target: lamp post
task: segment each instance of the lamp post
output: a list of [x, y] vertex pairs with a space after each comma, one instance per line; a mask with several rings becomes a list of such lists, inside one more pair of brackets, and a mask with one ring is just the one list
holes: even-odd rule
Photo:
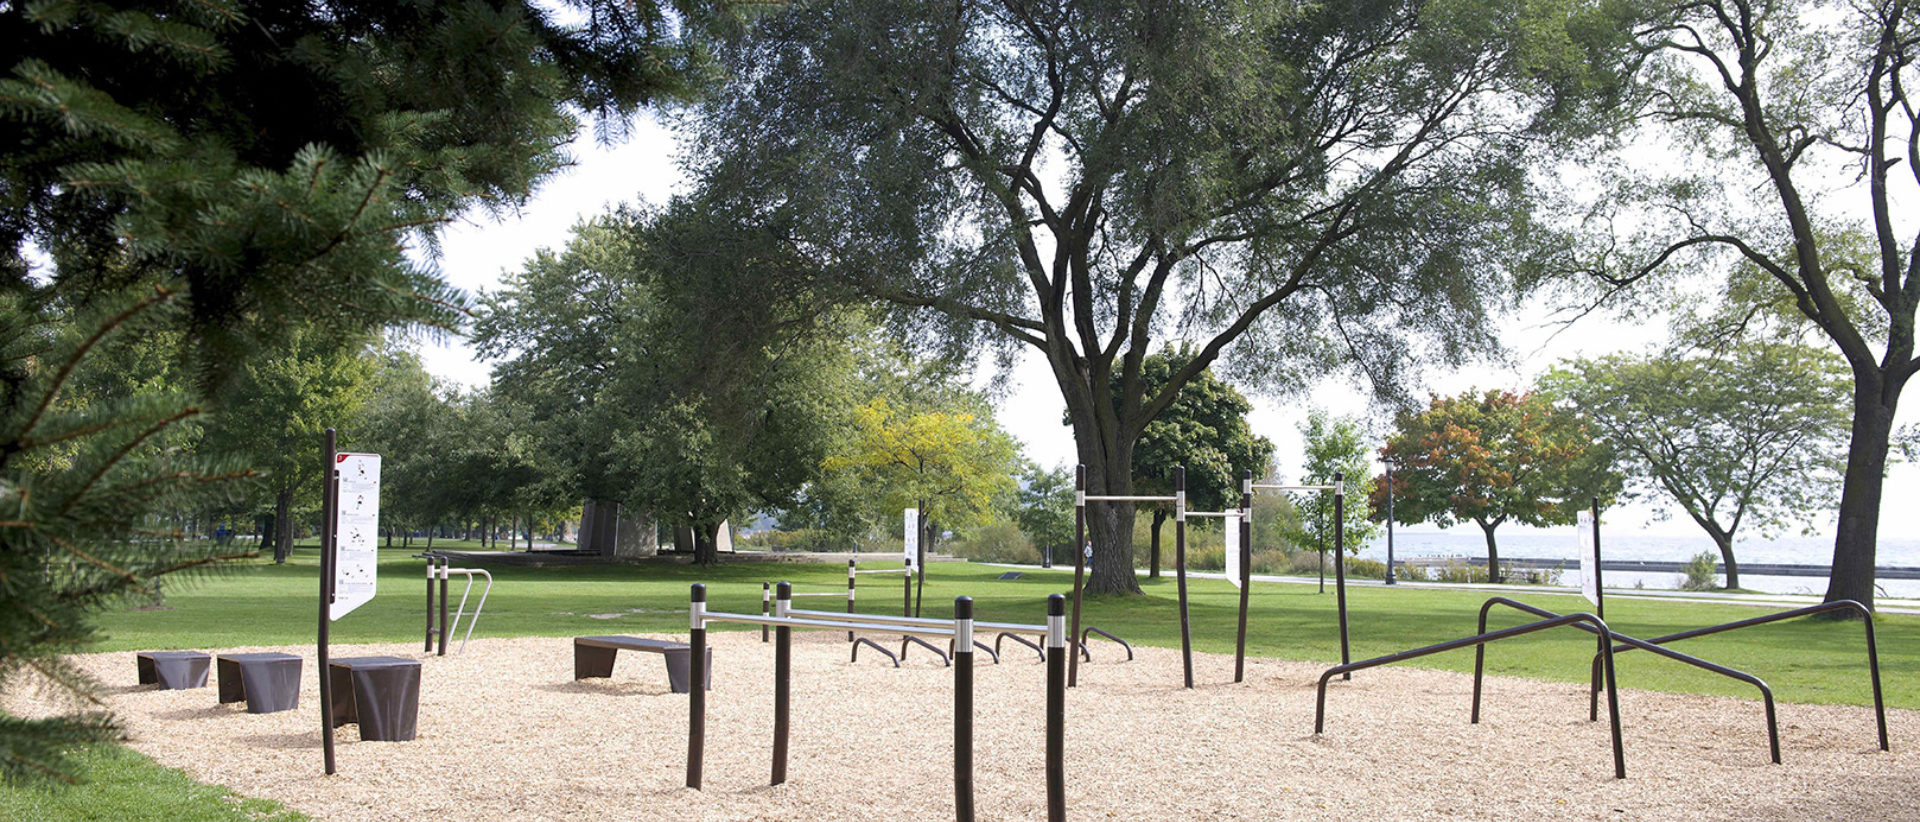
[[1396, 583], [1394, 567], [1394, 494], [1393, 473], [1394, 461], [1392, 455], [1386, 455], [1381, 459], [1385, 468], [1388, 486], [1386, 490], [1387, 506], [1387, 567], [1385, 577], [1385, 584], [1392, 585]]

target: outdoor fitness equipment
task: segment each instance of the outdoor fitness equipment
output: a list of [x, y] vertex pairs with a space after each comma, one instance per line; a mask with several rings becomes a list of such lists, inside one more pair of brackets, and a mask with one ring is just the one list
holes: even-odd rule
[[[707, 611], [705, 584], [693, 584], [690, 597], [690, 682], [705, 681], [708, 622], [755, 624], [775, 628], [774, 734], [770, 785], [786, 781], [790, 711], [791, 629], [799, 628], [893, 631], [908, 627], [919, 633], [951, 637], [954, 644], [954, 780], [956, 820], [974, 822], [973, 797], [973, 649], [984, 646], [974, 640], [975, 627], [1004, 627], [1024, 631], [1043, 630], [1047, 638], [1046, 778], [1049, 822], [1065, 820], [1064, 765], [1064, 733], [1067, 644], [1064, 599], [1059, 593], [1049, 596], [1045, 626], [974, 622], [971, 597], [956, 597], [953, 621], [870, 615], [852, 617], [832, 612], [807, 612], [791, 609], [791, 583], [779, 582], [772, 615], [737, 614]], [[697, 687], [690, 690], [687, 787], [700, 790], [703, 776], [707, 691]]]
[[[1877, 655], [1877, 645], [1871, 611], [1856, 601], [1842, 600], [1681, 632], [1644, 640], [1616, 632], [1612, 636], [1621, 645], [1610, 648], [1603, 646], [1601, 653], [1614, 653], [1640, 649], [1750, 684], [1759, 690], [1764, 706], [1771, 761], [1776, 765], [1782, 762], [1774, 696], [1769, 686], [1761, 679], [1745, 672], [1713, 663], [1664, 647], [1667, 643], [1821, 613], [1848, 611], [1861, 617], [1865, 633], [1869, 674], [1874, 698], [1880, 750], [1890, 750]], [[1583, 559], [1583, 571], [1594, 581], [1584, 592], [1593, 602], [1600, 617], [1604, 619], [1604, 590], [1599, 584], [1600, 568], [1600, 529], [1599, 502], [1596, 497], [1591, 503], [1592, 536], [1588, 553]], [[1497, 604], [1543, 618], [1560, 616], [1553, 612], [1497, 595], [1485, 601], [1480, 608], [1479, 627], [1484, 634], [1489, 611]], [[1478, 723], [1485, 650], [1483, 645], [1476, 650], [1472, 722]], [[1590, 689], [1590, 721], [1597, 720], [1597, 711], [1601, 654], [1596, 653]]]
[[1133, 658], [1132, 647], [1108, 632], [1090, 627], [1085, 631], [1081, 630], [1083, 587], [1087, 561], [1091, 556], [1091, 546], [1086, 539], [1086, 504], [1090, 501], [1119, 502], [1174, 502], [1176, 506], [1176, 553], [1179, 572], [1178, 583], [1183, 655], [1187, 687], [1192, 688], [1192, 665], [1184, 564], [1185, 546], [1184, 466], [1175, 466], [1175, 496], [1096, 496], [1086, 494], [1086, 466], [1081, 464], [1076, 467], [1076, 503], [1075, 546], [1085, 546], [1075, 552], [1073, 599], [1070, 638], [1076, 638], [1079, 651], [1069, 661], [1068, 687], [1076, 687], [1078, 663], [1081, 655], [1089, 655], [1085, 648], [1086, 633], [1096, 632], [1127, 647], [1129, 661]]
[[[911, 562], [901, 569], [857, 569], [857, 560], [849, 559], [847, 585], [844, 594], [840, 592], [792, 592], [793, 597], [845, 597], [846, 615], [854, 616], [857, 590], [857, 576], [861, 574], [902, 574], [904, 583], [903, 617], [910, 615], [913, 605], [913, 593], [912, 589], [913, 573]], [[898, 667], [900, 658], [880, 645], [849, 631], [847, 637], [848, 641], [854, 644], [852, 661], [857, 661], [858, 646], [864, 644], [887, 656]], [[762, 616], [769, 616], [771, 612], [773, 583], [763, 581], [762, 602]], [[917, 642], [939, 654], [938, 648], [915, 638], [903, 637], [902, 657], [909, 642]], [[768, 643], [770, 627], [762, 625], [762, 641]], [[951, 663], [942, 653], [943, 662]]]
[[[1351, 663], [1345, 581], [1344, 517], [1345, 499], [1344, 473], [1335, 473], [1332, 485], [1255, 484], [1251, 481], [1250, 472], [1243, 479], [1243, 487], [1247, 496], [1248, 524], [1247, 532], [1251, 533], [1251, 492], [1256, 489], [1286, 491], [1311, 491], [1332, 492], [1334, 496], [1334, 515], [1335, 541], [1334, 550], [1336, 577], [1336, 601], [1342, 665]], [[1244, 644], [1244, 624], [1246, 616], [1246, 588], [1242, 587], [1241, 623], [1242, 644]], [[1250, 536], [1247, 555], [1250, 562]], [[1350, 675], [1342, 678], [1350, 679]]]
[[[458, 632], [458, 623], [464, 615], [464, 606], [469, 597], [475, 575], [484, 577], [486, 582], [474, 613], [468, 620], [468, 628], [456, 655], [463, 655], [465, 646], [479, 617], [493, 582], [490, 573], [483, 569], [450, 568], [450, 556], [436, 551], [429, 551], [411, 556], [426, 560], [427, 601], [426, 610], [425, 651], [434, 652], [434, 637], [439, 636], [437, 656], [446, 656], [449, 636]], [[454, 615], [449, 622], [447, 610], [450, 576], [456, 574], [466, 576], [466, 586]], [[438, 628], [435, 624], [436, 599], [435, 592], [435, 579], [439, 579], [438, 594]]]

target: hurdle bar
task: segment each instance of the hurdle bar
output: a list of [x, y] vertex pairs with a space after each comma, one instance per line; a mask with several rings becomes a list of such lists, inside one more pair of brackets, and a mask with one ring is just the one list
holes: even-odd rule
[[[1081, 463], [1076, 469], [1076, 502], [1075, 564], [1071, 623], [1068, 637], [1084, 636], [1081, 625], [1084, 579], [1086, 565], [1091, 549], [1086, 540], [1085, 505], [1089, 502], [1171, 502], [1176, 504], [1176, 553], [1179, 576], [1180, 610], [1186, 687], [1192, 688], [1192, 663], [1184, 568], [1185, 540], [1185, 511], [1184, 466], [1175, 467], [1176, 491], [1175, 496], [1091, 495], [1086, 493], [1086, 465]], [[1083, 640], [1079, 645], [1080, 652], [1071, 656], [1068, 663], [1067, 687], [1077, 687], [1077, 672], [1080, 656], [1086, 653]]]
[[[771, 785], [783, 784], [786, 778], [790, 713], [791, 629], [798, 628], [885, 630], [899, 625], [797, 617], [791, 607], [791, 583], [779, 583], [772, 616], [707, 611], [705, 584], [692, 584], [690, 595], [690, 676], [704, 682], [708, 622], [727, 622], [768, 626], [776, 629], [775, 712]], [[954, 728], [956, 820], [973, 822], [973, 654], [975, 626], [971, 597], [958, 597], [955, 602], [955, 619], [940, 627], [919, 626], [921, 633], [949, 636], [956, 643]], [[1047, 783], [1050, 822], [1065, 821], [1064, 786], [1065, 644], [1064, 597], [1055, 593], [1048, 598], [1048, 684], [1046, 729]], [[706, 725], [706, 689], [690, 688], [687, 787], [698, 790], [702, 787]], [[912, 617], [888, 617], [887, 623]]]

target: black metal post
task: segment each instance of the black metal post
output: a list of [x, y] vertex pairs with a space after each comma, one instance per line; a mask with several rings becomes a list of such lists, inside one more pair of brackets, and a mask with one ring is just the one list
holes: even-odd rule
[[1385, 584], [1390, 585], [1396, 584], [1396, 578], [1394, 566], [1394, 502], [1395, 492], [1393, 478], [1393, 458], [1389, 456], [1383, 460], [1386, 473], [1387, 483], [1387, 489], [1386, 493], [1388, 510], [1387, 515], [1387, 567], [1385, 575]]
[[[856, 584], [857, 577], [856, 568], [856, 560], [848, 559], [847, 593], [846, 612], [850, 615], [855, 612]], [[846, 640], [851, 644], [856, 638], [854, 631], [848, 631]]]
[[434, 602], [435, 558], [430, 554], [423, 555], [426, 566], [426, 609], [425, 644], [422, 652], [431, 652], [433, 648], [434, 624]]
[[324, 441], [323, 504], [320, 555], [320, 585], [317, 654], [318, 662], [324, 767], [326, 775], [333, 775], [336, 771], [330, 679], [329, 646], [330, 605], [334, 599], [334, 524], [338, 502], [335, 487], [337, 441], [335, 428], [326, 428]]
[[440, 561], [439, 620], [439, 638], [437, 656], [445, 656], [447, 651], [449, 638], [448, 600], [450, 581], [450, 558], [443, 556]]
[[[1087, 469], [1083, 463], [1076, 467], [1076, 508], [1075, 539], [1072, 549], [1075, 558], [1071, 628], [1071, 635], [1077, 637], [1080, 633], [1084, 577], [1086, 565], [1086, 490]], [[1067, 687], [1077, 687], [1078, 654], [1074, 654], [1068, 663]]]
[[[1350, 662], [1349, 632], [1344, 569], [1344, 506], [1345, 490], [1343, 473], [1335, 473], [1334, 478], [1335, 488], [1334, 507], [1336, 591], [1342, 665]], [[1351, 680], [1351, 673], [1343, 675], [1343, 680]]]
[[924, 500], [920, 504], [917, 525], [920, 537], [917, 546], [916, 568], [918, 583], [914, 606], [914, 616], [919, 618], [924, 598], [924, 585], [929, 543], [931, 535], [931, 526], [928, 508]]
[[1064, 742], [1066, 673], [1070, 659], [1077, 659], [1078, 654], [1068, 654], [1064, 612], [1064, 598], [1057, 593], [1048, 597], [1047, 638], [1046, 779], [1049, 822], [1065, 822], [1065, 789]]
[[1252, 511], [1252, 471], [1245, 470], [1242, 477], [1241, 524], [1239, 546], [1226, 546], [1226, 551], [1238, 550], [1240, 558], [1240, 593], [1234, 682], [1238, 683], [1244, 680], [1247, 622], [1250, 600], [1250, 582]]
[[954, 715], [954, 743], [955, 809], [957, 822], [971, 822], [975, 819], [973, 780], [974, 661], [973, 642], [973, 602], [970, 597], [960, 596], [954, 602], [954, 618], [953, 661], [955, 698]]
[[910, 559], [905, 561], [905, 572], [903, 576], [904, 589], [903, 594], [903, 606], [902, 617], [911, 617], [913, 597], [914, 562]]
[[[777, 636], [775, 654], [774, 734], [771, 784], [778, 785], [786, 782], [789, 732], [791, 664], [791, 627], [783, 625], [776, 629]], [[791, 583], [780, 582], [775, 607], [775, 616], [785, 619], [791, 611]]]
[[1186, 563], [1186, 538], [1185, 473], [1184, 466], [1175, 466], [1173, 471], [1176, 528], [1176, 556], [1178, 599], [1184, 680], [1185, 687], [1191, 689], [1194, 683]]
[[697, 790], [701, 788], [703, 771], [706, 703], [706, 664], [707, 642], [705, 623], [706, 599], [706, 585], [698, 583], [691, 585], [690, 603], [689, 712], [689, 727], [686, 787]]
[[[771, 583], [767, 581], [763, 581], [762, 614], [764, 617], [770, 615], [771, 597]], [[763, 643], [769, 642], [770, 637], [770, 630], [769, 626], [761, 625]]]

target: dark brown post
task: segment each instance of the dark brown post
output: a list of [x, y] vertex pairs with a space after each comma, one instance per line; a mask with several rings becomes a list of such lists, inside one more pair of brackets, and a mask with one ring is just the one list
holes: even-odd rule
[[701, 788], [703, 769], [705, 725], [707, 639], [705, 626], [706, 588], [704, 584], [696, 583], [691, 586], [690, 609], [689, 703], [690, 707], [686, 787], [697, 790]]
[[[763, 580], [762, 616], [770, 616], [771, 594], [771, 583]], [[768, 642], [770, 637], [770, 628], [766, 625], [762, 625], [762, 639], [763, 643]]]
[[1243, 471], [1240, 521], [1241, 525], [1239, 546], [1226, 546], [1226, 550], [1240, 552], [1240, 593], [1234, 682], [1243, 682], [1248, 613], [1250, 601], [1250, 579], [1252, 512], [1251, 503], [1252, 471]]
[[[1083, 596], [1082, 592], [1086, 563], [1086, 466], [1080, 463], [1076, 470], [1076, 510], [1075, 539], [1072, 549], [1075, 558], [1071, 628], [1070, 636], [1077, 637], [1080, 630]], [[1077, 687], [1077, 670], [1079, 655], [1075, 652], [1068, 662], [1067, 687]]]
[[910, 617], [912, 613], [913, 593], [914, 563], [912, 559], [905, 559], [905, 570], [903, 574], [904, 588], [902, 617]]
[[1186, 499], [1184, 466], [1175, 466], [1173, 475], [1175, 498], [1177, 585], [1184, 679], [1185, 687], [1191, 689], [1193, 685], [1193, 667], [1189, 613], [1186, 561]]
[[916, 570], [918, 579], [918, 589], [915, 597], [914, 616], [919, 617], [924, 599], [924, 585], [930, 538], [932, 532], [930, 514], [926, 501], [922, 499], [919, 503], [919, 514], [917, 521], [919, 536], [917, 544]]
[[1065, 629], [1064, 598], [1057, 593], [1048, 597], [1047, 642], [1046, 773], [1049, 822], [1065, 822], [1064, 743], [1066, 672], [1072, 659], [1077, 659], [1078, 653], [1069, 653]]
[[329, 639], [330, 605], [334, 598], [334, 547], [333, 532], [337, 501], [334, 481], [337, 444], [335, 428], [326, 428], [324, 441], [323, 502], [320, 556], [320, 583], [317, 660], [319, 679], [324, 768], [326, 775], [333, 775], [336, 771], [329, 661]]
[[422, 652], [433, 652], [434, 618], [434, 598], [435, 558], [430, 554], [425, 554], [424, 558], [426, 567], [426, 606], [425, 645]]
[[[848, 564], [846, 613], [850, 615], [855, 612], [856, 582], [856, 560], [849, 559]], [[854, 631], [848, 631], [846, 640], [850, 643], [855, 642], [856, 638]]]
[[[1343, 473], [1334, 473], [1334, 505], [1336, 593], [1341, 650], [1341, 661], [1343, 665], [1350, 662], [1349, 635], [1344, 572], [1344, 508], [1345, 490]], [[1351, 680], [1351, 673], [1345, 673], [1342, 680]]]
[[[782, 624], [776, 630], [776, 640], [773, 755], [771, 784], [778, 785], [786, 781], [788, 750], [790, 706], [791, 627]], [[791, 605], [791, 582], [779, 583], [774, 615], [779, 618], [787, 618]]]
[[960, 596], [954, 602], [954, 631], [952, 663], [954, 672], [955, 703], [954, 708], [954, 757], [956, 819], [960, 822], [973, 822], [975, 817], [973, 798], [973, 733], [974, 701], [973, 602], [970, 597]]
[[442, 556], [440, 560], [439, 579], [440, 583], [439, 598], [439, 638], [437, 656], [445, 656], [447, 651], [449, 638], [448, 623], [448, 599], [450, 580], [450, 558]]

